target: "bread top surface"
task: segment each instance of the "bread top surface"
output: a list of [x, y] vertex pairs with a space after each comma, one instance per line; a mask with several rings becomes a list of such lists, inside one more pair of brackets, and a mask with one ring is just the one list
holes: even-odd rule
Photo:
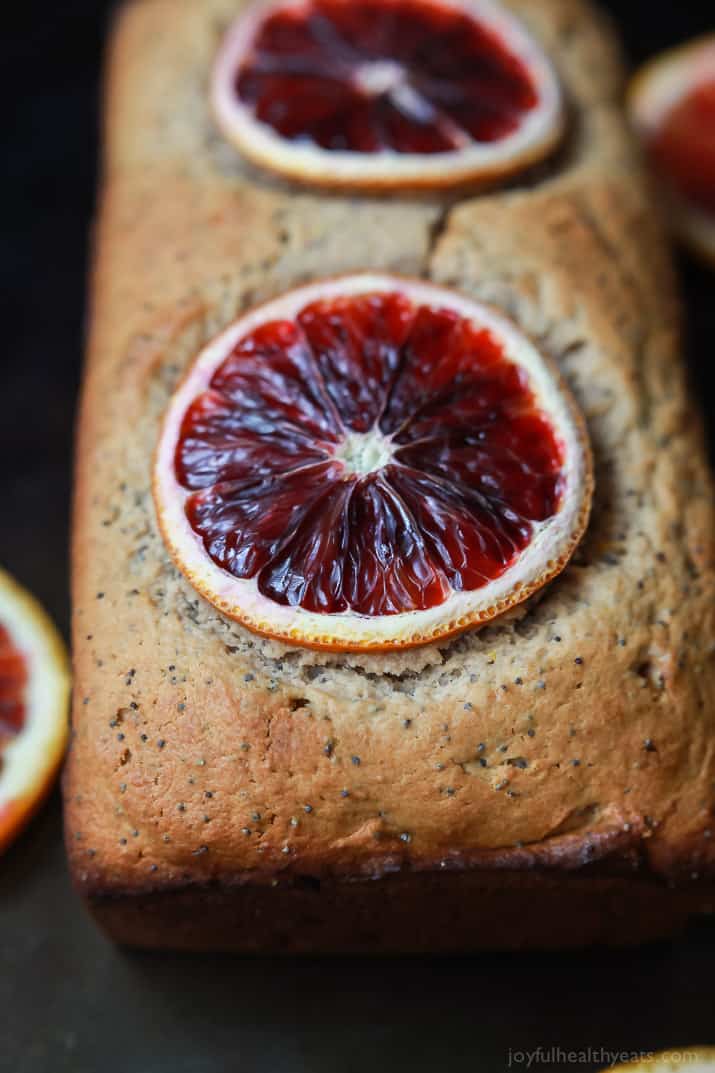
[[[215, 130], [207, 105], [208, 72], [223, 30], [242, 5], [232, 0], [140, 0], [123, 10], [114, 38], [108, 83], [105, 179], [97, 234], [90, 344], [79, 434], [74, 539], [74, 736], [65, 779], [68, 842], [75, 878], [90, 893], [150, 890], [217, 879], [262, 881], [295, 874], [377, 875], [394, 869], [454, 867], [633, 868], [686, 879], [715, 868], [715, 612], [712, 496], [698, 425], [684, 391], [673, 281], [659, 226], [620, 115], [621, 64], [607, 27], [581, 0], [523, 0], [513, 3], [560, 68], [572, 112], [569, 138], [556, 158], [502, 190], [447, 199], [357, 198], [298, 190], [246, 165]], [[560, 364], [587, 417], [595, 455], [597, 488], [590, 528], [571, 566], [527, 610], [451, 642], [393, 655], [327, 655], [259, 639], [203, 602], [172, 565], [158, 534], [150, 490], [150, 469], [161, 415], [177, 379], [201, 345], [248, 306], [307, 279], [365, 268], [400, 271], [451, 285], [504, 310]]]

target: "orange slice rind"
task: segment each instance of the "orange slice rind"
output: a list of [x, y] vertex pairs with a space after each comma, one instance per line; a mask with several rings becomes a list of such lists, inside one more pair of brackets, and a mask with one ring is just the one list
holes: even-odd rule
[[[693, 40], [654, 57], [636, 73], [629, 88], [627, 102], [632, 124], [644, 145], [659, 179], [666, 209], [673, 231], [694, 252], [709, 263], [715, 263], [715, 212], [695, 202], [678, 190], [650, 150], [667, 120], [698, 86], [711, 84], [715, 96], [715, 34], [711, 34]], [[692, 149], [695, 166], [700, 167], [698, 147]], [[711, 147], [715, 142], [715, 133], [711, 130], [709, 136]]]
[[615, 1073], [679, 1073], [685, 1069], [690, 1073], [713, 1073], [715, 1069], [715, 1047], [680, 1047], [654, 1053], [616, 1065], [607, 1067]]
[[[7, 847], [29, 820], [50, 788], [63, 758], [68, 732], [69, 673], [66, 652], [57, 630], [38, 602], [5, 572], [0, 569], [0, 627], [2, 631], [2, 650], [0, 654], [0, 718], [2, 730], [3, 698], [6, 712], [11, 699], [22, 706], [22, 718], [9, 729], [6, 721], [0, 739], [0, 851]], [[9, 680], [9, 667], [16, 669], [19, 663], [22, 667], [22, 680], [17, 690]]]
[[[548, 155], [562, 136], [565, 120], [562, 92], [553, 66], [533, 37], [510, 11], [489, 0], [368, 0], [378, 14], [367, 13], [363, 26], [353, 16], [364, 0], [272, 0], [251, 5], [228, 30], [214, 65], [211, 88], [212, 109], [223, 135], [253, 163], [297, 182], [336, 188], [384, 191], [404, 189], [438, 190], [454, 186], [500, 182]], [[509, 116], [509, 129], [499, 136], [474, 119], [480, 108], [498, 113], [499, 85], [496, 75], [486, 73], [484, 56], [465, 57], [456, 75], [455, 39], [469, 37], [470, 25], [504, 51], [503, 80], [516, 77], [517, 66], [533, 88], [533, 99], [520, 111], [513, 99], [503, 109]], [[288, 24], [312, 18], [317, 7], [325, 43], [308, 35], [307, 55], [287, 58], [282, 44], [265, 56], [264, 38], [275, 20], [284, 17]], [[434, 36], [411, 56], [402, 41], [423, 13], [437, 22]], [[396, 21], [393, 41], [385, 29], [379, 48], [371, 42], [383, 7], [386, 25]], [[238, 91], [241, 72], [247, 72], [243, 81], [262, 79], [267, 84], [256, 89], [257, 102]], [[445, 34], [443, 65], [425, 62], [424, 51], [433, 56], [440, 47], [440, 33]], [[348, 29], [334, 25], [346, 7], [352, 8]], [[292, 109], [299, 116], [288, 122], [284, 113]], [[461, 20], [456, 30], [448, 20]], [[277, 64], [282, 82], [273, 75]]]
[[[512, 322], [490, 308], [456, 292], [418, 280], [366, 273], [314, 283], [291, 291], [244, 314], [199, 353], [173, 397], [164, 418], [154, 464], [153, 489], [160, 529], [171, 557], [196, 590], [226, 616], [261, 634], [307, 647], [349, 651], [403, 649], [441, 639], [489, 621], [527, 599], [563, 569], [585, 531], [592, 497], [592, 461], [583, 419], [556, 369]], [[362, 420], [359, 378], [335, 379], [345, 356], [338, 354], [333, 386], [317, 383], [303, 424], [295, 416], [301, 389], [282, 354], [280, 364], [262, 335], [286, 333], [296, 323], [343, 338], [357, 317], [352, 302], [381, 309], [386, 302], [403, 302], [413, 317], [390, 398], [402, 398], [403, 424], [380, 416], [381, 426]], [[471, 350], [451, 355], [455, 370], [416, 356], [417, 323], [428, 324], [431, 315], [476, 339], [498, 340], [504, 362], [472, 369]], [[530, 472], [534, 487], [558, 486], [558, 504], [546, 518], [521, 524], [515, 520], [530, 486], [518, 489], [520, 476], [542, 452], [541, 429], [549, 443], [558, 444], [559, 467], [546, 461], [544, 473]], [[322, 417], [314, 399], [322, 397], [329, 422], [334, 398], [351, 412], [352, 427], [313, 434]], [[479, 391], [492, 392], [499, 376], [512, 384], [501, 431], [498, 402], [481, 408]], [[428, 378], [444, 379], [435, 399], [423, 394], [418, 425], [408, 409]], [[326, 352], [304, 359], [326, 369], [335, 356], [326, 343]], [[227, 362], [241, 383], [221, 394]], [[524, 459], [512, 457], [520, 441], [531, 445]], [[366, 352], [375, 353], [374, 339], [360, 340]], [[517, 554], [512, 541], [529, 532]], [[182, 476], [185, 456], [196, 470]], [[316, 507], [293, 502], [305, 494]], [[502, 540], [502, 551], [493, 552], [493, 541]], [[246, 565], [263, 555], [253, 572]], [[294, 336], [303, 347], [303, 327]]]

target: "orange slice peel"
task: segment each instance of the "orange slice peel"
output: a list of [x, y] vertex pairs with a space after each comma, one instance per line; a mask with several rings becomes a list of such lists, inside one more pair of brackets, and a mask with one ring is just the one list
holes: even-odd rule
[[533, 37], [511, 12], [491, 0], [272, 0], [251, 5], [230, 27], [218, 54], [212, 75], [211, 98], [215, 118], [224, 135], [252, 162], [295, 181], [336, 188], [384, 191], [404, 189], [436, 190], [456, 186], [499, 182], [545, 157], [556, 146], [564, 130], [564, 106], [559, 81], [552, 64]]
[[256, 632], [290, 643], [336, 651], [391, 650], [440, 640], [489, 621], [524, 601], [563, 570], [584, 532], [590, 510], [593, 482], [591, 453], [582, 416], [554, 365], [502, 314], [450, 289], [390, 275], [364, 273], [318, 282], [293, 290], [244, 314], [199, 353], [170, 402], [163, 424], [154, 463], [153, 488], [158, 520], [167, 549], [184, 576], [217, 609]]
[[645, 64], [632, 80], [627, 99], [629, 114], [661, 186], [665, 205], [673, 230], [680, 239], [704, 260], [715, 263], [715, 33], [693, 40], [661, 54]]
[[683, 1046], [665, 1051], [656, 1052], [624, 1063], [607, 1067], [615, 1073], [677, 1073], [685, 1069], [691, 1073], [712, 1073], [715, 1069], [715, 1047], [689, 1046]]
[[0, 569], [0, 852], [10, 844], [33, 815], [51, 787], [63, 757], [68, 733], [69, 670], [65, 647], [56, 629], [38, 602], [5, 572]]

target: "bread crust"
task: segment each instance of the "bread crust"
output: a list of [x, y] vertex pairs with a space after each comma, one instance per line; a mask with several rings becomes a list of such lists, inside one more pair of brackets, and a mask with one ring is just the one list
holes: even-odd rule
[[[74, 880], [112, 935], [144, 945], [311, 949], [356, 948], [395, 946], [386, 928], [359, 929], [366, 910], [400, 887], [417, 923], [394, 932], [403, 948], [546, 945], [652, 937], [681, 925], [691, 911], [711, 911], [715, 888], [715, 564], [712, 491], [697, 418], [687, 396], [679, 356], [678, 303], [661, 228], [620, 114], [621, 63], [610, 30], [582, 0], [513, 0], [560, 68], [572, 110], [571, 137], [558, 157], [506, 190], [456, 198], [352, 198], [296, 190], [246, 165], [212, 128], [206, 91], [211, 59], [237, 0], [137, 0], [124, 9], [114, 34], [106, 96], [107, 136], [92, 288], [92, 315], [77, 453], [73, 554], [75, 688], [72, 744], [64, 781], [67, 843]], [[173, 567], [159, 536], [150, 494], [151, 460], [163, 408], [184, 367], [202, 344], [247, 306], [311, 278], [367, 268], [416, 274], [460, 289], [505, 311], [559, 363], [586, 415], [595, 455], [597, 487], [590, 529], [572, 564], [526, 612], [450, 642], [393, 655], [334, 655], [291, 648], [253, 636], [203, 602]], [[418, 919], [419, 906], [459, 907], [460, 888], [482, 922], [443, 939]], [[286, 912], [305, 901], [306, 883], [312, 894], [303, 934], [286, 943]], [[498, 891], [512, 899], [541, 907], [500, 924]], [[622, 913], [596, 910], [606, 887], [619, 897]], [[267, 895], [260, 929], [254, 921], [258, 890]], [[658, 912], [643, 912], [643, 891]]]

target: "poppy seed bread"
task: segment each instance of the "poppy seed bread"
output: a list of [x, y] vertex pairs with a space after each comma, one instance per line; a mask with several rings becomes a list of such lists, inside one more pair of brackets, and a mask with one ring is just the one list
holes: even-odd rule
[[[669, 933], [715, 905], [715, 581], [712, 492], [698, 424], [685, 390], [674, 283], [659, 221], [620, 112], [621, 62], [608, 25], [582, 0], [516, 0], [512, 3], [556, 62], [571, 106], [570, 134], [556, 157], [503, 190], [443, 198], [352, 198], [296, 190], [246, 165], [214, 130], [206, 97], [211, 61], [238, 0], [138, 0], [124, 8], [114, 34], [106, 98], [107, 134], [92, 291], [91, 327], [78, 442], [73, 561], [75, 691], [72, 743], [64, 781], [67, 844], [74, 880], [100, 922], [116, 940], [137, 945], [247, 950], [444, 950], [634, 942]], [[596, 490], [590, 527], [573, 561], [537, 603], [455, 641], [391, 655], [332, 655], [277, 644], [250, 634], [205, 603], [174, 568], [159, 536], [150, 490], [152, 457], [168, 396], [198, 348], [243, 309], [305, 280], [365, 268], [418, 274], [490, 302], [508, 315], [560, 364], [586, 416], [595, 457]]]

